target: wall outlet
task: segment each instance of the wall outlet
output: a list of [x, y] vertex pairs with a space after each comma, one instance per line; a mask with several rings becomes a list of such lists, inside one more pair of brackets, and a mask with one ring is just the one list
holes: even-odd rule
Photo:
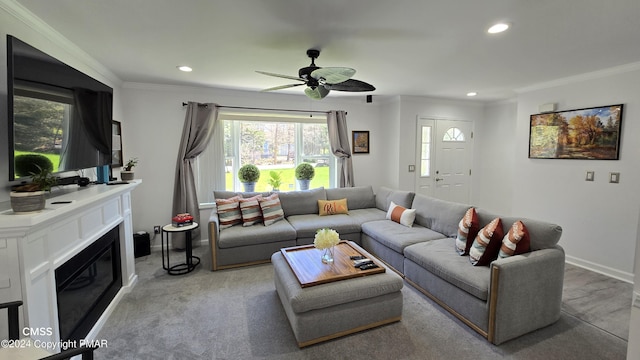
[[154, 227], [154, 234], [159, 234], [161, 231], [161, 226], [159, 225], [155, 226]]

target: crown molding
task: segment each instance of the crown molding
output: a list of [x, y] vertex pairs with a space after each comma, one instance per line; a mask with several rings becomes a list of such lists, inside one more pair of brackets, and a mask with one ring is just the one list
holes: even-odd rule
[[589, 80], [599, 79], [605, 77], [622, 74], [629, 72], [640, 70], [640, 62], [636, 62], [619, 66], [596, 71], [568, 77], [558, 79], [547, 82], [540, 83], [513, 90], [518, 94], [534, 91], [581, 82]]
[[52, 43], [73, 56], [82, 64], [99, 74], [117, 86], [121, 86], [122, 82], [114, 73], [53, 28], [31, 12], [26, 8], [14, 0], [0, 0], [0, 8], [35, 32], [43, 36]]

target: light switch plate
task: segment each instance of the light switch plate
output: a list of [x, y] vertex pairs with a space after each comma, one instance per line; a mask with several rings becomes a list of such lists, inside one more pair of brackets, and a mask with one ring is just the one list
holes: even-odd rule
[[415, 165], [409, 165], [408, 167], [408, 171], [411, 172], [415, 172]]
[[586, 174], [585, 180], [588, 181], [594, 181], [594, 171], [587, 171]]
[[620, 179], [620, 173], [618, 172], [611, 172], [610, 175], [610, 183], [619, 183]]

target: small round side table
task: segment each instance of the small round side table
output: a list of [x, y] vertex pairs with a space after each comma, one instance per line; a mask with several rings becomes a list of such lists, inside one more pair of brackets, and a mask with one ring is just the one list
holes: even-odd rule
[[[200, 262], [200, 258], [192, 255], [192, 249], [191, 230], [198, 228], [199, 224], [194, 222], [193, 224], [180, 227], [176, 227], [171, 224], [166, 225], [162, 227], [161, 243], [163, 267], [170, 275], [182, 275], [193, 271]], [[169, 243], [169, 233], [185, 232], [185, 252], [186, 262], [171, 266], [169, 256], [170, 252]], [[165, 260], [165, 240], [166, 242], [166, 263]]]

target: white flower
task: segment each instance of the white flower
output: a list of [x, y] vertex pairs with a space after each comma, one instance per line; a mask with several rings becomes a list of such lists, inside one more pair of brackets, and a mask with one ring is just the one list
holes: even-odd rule
[[319, 229], [316, 233], [314, 240], [314, 246], [318, 249], [325, 249], [337, 245], [340, 240], [339, 235], [335, 230], [326, 228], [322, 228], [324, 229]]

